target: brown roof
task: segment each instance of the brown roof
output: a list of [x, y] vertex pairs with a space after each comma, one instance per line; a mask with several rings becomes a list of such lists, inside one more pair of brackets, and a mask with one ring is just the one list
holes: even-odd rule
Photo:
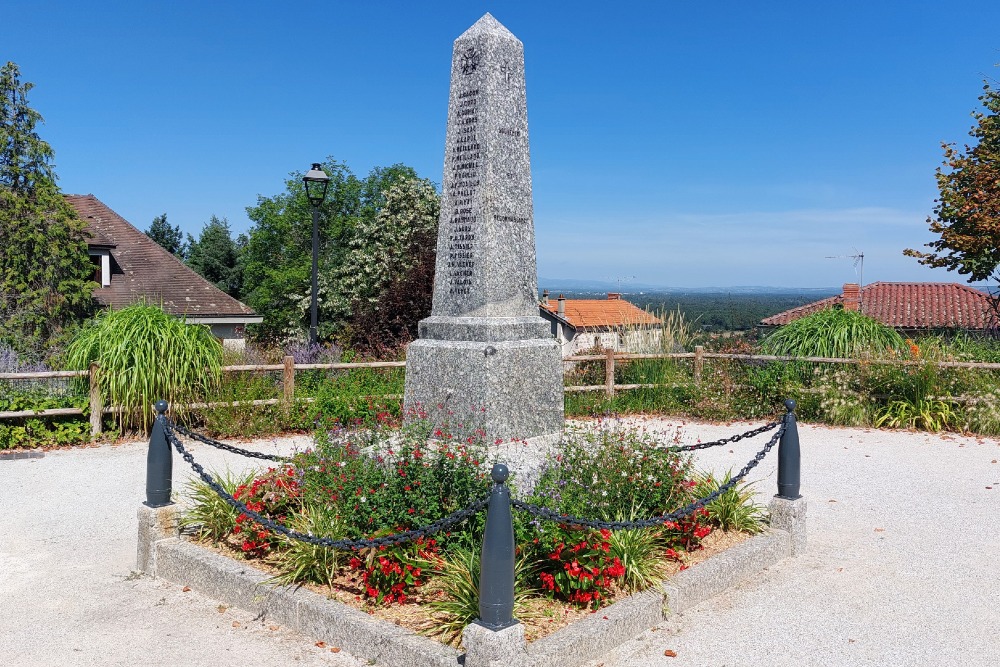
[[94, 296], [101, 305], [121, 308], [144, 298], [153, 303], [161, 304], [165, 311], [176, 316], [209, 317], [254, 317], [255, 313], [244, 304], [223, 292], [191, 269], [91, 194], [85, 195], [65, 195], [66, 200], [86, 223], [92, 245], [110, 247], [113, 260], [111, 286], [94, 289]]
[[[595, 328], [609, 328], [640, 325], [657, 325], [661, 323], [659, 319], [616, 295], [609, 295], [609, 299], [566, 299], [563, 319], [576, 329]], [[540, 307], [555, 315], [558, 309], [558, 300], [550, 298], [547, 306], [541, 303]]]
[[[860, 312], [889, 326], [901, 329], [984, 329], [991, 326], [991, 296], [966, 285], [951, 283], [876, 282], [863, 287], [860, 292]], [[844, 293], [776, 314], [761, 321], [764, 326], [780, 326], [821, 310], [839, 305], [844, 306]]]

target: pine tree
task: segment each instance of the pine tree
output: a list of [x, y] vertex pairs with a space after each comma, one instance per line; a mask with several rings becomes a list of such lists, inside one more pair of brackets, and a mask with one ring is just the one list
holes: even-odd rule
[[188, 252], [187, 262], [188, 266], [231, 296], [239, 299], [242, 280], [240, 260], [240, 243], [232, 238], [228, 220], [224, 218], [220, 219], [213, 215], [209, 222], [205, 224], [197, 240], [188, 234]]
[[186, 248], [181, 230], [179, 226], [173, 226], [168, 223], [166, 212], [154, 218], [149, 228], [145, 233], [149, 237], [169, 252], [174, 255], [183, 260], [186, 254]]
[[15, 349], [26, 359], [39, 359], [55, 350], [79, 322], [91, 312], [94, 270], [88, 256], [84, 222], [78, 218], [59, 192], [52, 163], [53, 149], [37, 134], [36, 125], [42, 122], [42, 116], [28, 105], [27, 95], [33, 84], [20, 81], [20, 71], [15, 63], [9, 62], [0, 69], [0, 342]]

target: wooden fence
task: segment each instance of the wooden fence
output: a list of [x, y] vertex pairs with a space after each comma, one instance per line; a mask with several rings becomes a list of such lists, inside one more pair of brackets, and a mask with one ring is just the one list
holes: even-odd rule
[[[693, 379], [696, 385], [701, 383], [705, 360], [740, 360], [749, 362], [776, 361], [850, 365], [876, 365], [921, 366], [929, 362], [916, 360], [855, 359], [712, 353], [697, 345], [693, 353], [654, 353], [648, 354], [618, 353], [610, 349], [603, 354], [570, 356], [563, 359], [566, 363], [596, 361], [603, 361], [605, 366], [605, 383], [598, 385], [574, 385], [563, 387], [566, 392], [602, 391], [609, 397], [613, 397], [617, 391], [668, 386], [661, 384], [615, 384], [616, 363], [623, 361], [646, 359], [693, 359]], [[0, 381], [9, 380], [13, 381], [87, 377], [89, 384], [89, 406], [87, 411], [79, 408], [58, 408], [0, 412], [0, 420], [50, 416], [67, 416], [89, 414], [92, 436], [102, 433], [102, 415], [120, 412], [122, 408], [115, 406], [104, 406], [99, 387], [99, 366], [95, 363], [87, 370], [14, 373], [0, 373]], [[222, 373], [253, 372], [282, 372], [283, 398], [225, 402], [193, 403], [182, 407], [189, 409], [259, 405], [291, 404], [295, 399], [295, 375], [298, 371], [317, 370], [346, 370], [358, 368], [397, 368], [406, 366], [405, 361], [313, 364], [296, 364], [293, 357], [287, 355], [281, 364], [223, 366]], [[930, 362], [939, 368], [964, 368], [986, 370], [1000, 370], [1000, 363], [968, 362]], [[401, 398], [398, 394], [386, 398]]]
[[[89, 404], [87, 410], [79, 408], [54, 408], [38, 410], [0, 411], [0, 420], [53, 416], [72, 416], [90, 413], [91, 434], [96, 436], [102, 433], [102, 415], [120, 412], [121, 408], [117, 406], [104, 406], [99, 384], [99, 364], [93, 363], [88, 370], [11, 373], [0, 373], [0, 381], [7, 380], [20, 381], [27, 380], [88, 378], [89, 390]], [[285, 356], [282, 364], [234, 365], [221, 367], [222, 373], [255, 372], [282, 372], [283, 398], [225, 402], [202, 402], [177, 406], [187, 409], [200, 409], [220, 407], [235, 407], [243, 405], [273, 405], [281, 403], [291, 404], [295, 400], [295, 375], [297, 371], [318, 370], [342, 370], [358, 368], [384, 368], [405, 367], [405, 362], [374, 362], [307, 364], [296, 364], [293, 357]]]

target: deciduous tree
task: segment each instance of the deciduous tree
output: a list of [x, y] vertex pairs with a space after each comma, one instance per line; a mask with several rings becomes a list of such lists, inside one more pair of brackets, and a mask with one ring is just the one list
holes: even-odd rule
[[936, 176], [939, 192], [933, 216], [928, 219], [930, 230], [940, 238], [924, 245], [932, 249], [930, 253], [906, 248], [905, 254], [916, 258], [924, 265], [944, 268], [969, 276], [969, 282], [993, 280], [1000, 284], [1000, 142], [1000, 92], [987, 83], [979, 99], [985, 111], [975, 111], [972, 115], [976, 122], [968, 134], [976, 141], [959, 148], [955, 144], [943, 143], [944, 163], [937, 170]]

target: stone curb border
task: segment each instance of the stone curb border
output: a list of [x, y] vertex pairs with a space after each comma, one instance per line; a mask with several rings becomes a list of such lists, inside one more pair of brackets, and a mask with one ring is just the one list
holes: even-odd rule
[[9, 450], [5, 451], [0, 451], [0, 460], [36, 459], [42, 458], [46, 455], [44, 451], [32, 450]]
[[805, 548], [805, 499], [789, 500], [775, 497], [770, 504], [771, 526], [767, 531], [673, 576], [659, 587], [632, 595], [529, 645], [525, 643], [521, 624], [496, 633], [474, 624], [467, 627], [464, 635], [465, 653], [305, 589], [264, 584], [269, 576], [246, 564], [208, 550], [178, 537], [178, 507], [139, 507], [138, 569], [153, 576], [188, 586], [209, 597], [341, 648], [357, 657], [385, 667], [433, 666], [438, 667], [575, 667], [600, 656], [671, 617], [717, 595]]

